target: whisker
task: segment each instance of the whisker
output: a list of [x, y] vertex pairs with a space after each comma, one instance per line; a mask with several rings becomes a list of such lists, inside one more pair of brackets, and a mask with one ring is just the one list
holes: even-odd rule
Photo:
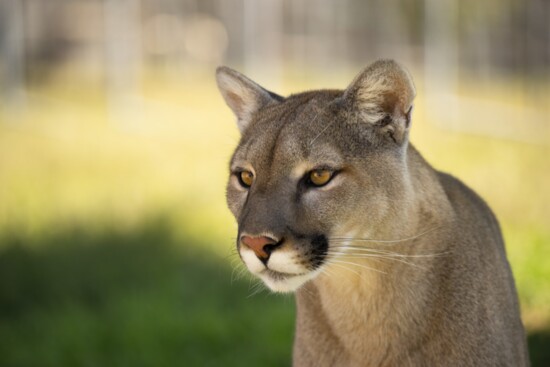
[[[241, 266], [239, 270], [237, 267], [236, 267], [233, 269], [231, 277], [231, 284], [233, 284], [233, 282], [238, 280], [244, 277], [247, 273], [247, 269], [243, 266]], [[238, 272], [236, 276], [234, 276], [235, 272], [238, 269]]]
[[244, 266], [242, 262], [240, 260], [236, 259], [231, 262], [231, 268], [232, 266], [233, 270], [242, 269]]
[[335, 275], [334, 273], [325, 267], [322, 271], [321, 274], [322, 274], [326, 275], [330, 277], [334, 277]]
[[332, 265], [337, 266], [346, 270], [350, 271], [354, 273], [360, 277], [362, 278], [362, 277], [361, 273], [350, 268], [346, 266], [340, 264], [336, 262], [329, 262], [331, 263], [327, 263], [327, 265]]
[[[318, 134], [309, 142], [309, 146], [312, 146], [315, 141], [322, 134], [329, 128], [329, 126], [333, 124], [335, 120], [329, 124]], [[321, 113], [321, 111], [319, 111], [311, 121], [311, 123], [315, 122]]]
[[441, 227], [435, 227], [428, 230], [413, 236], [400, 239], [382, 239], [360, 238], [356, 238], [336, 237], [332, 237], [328, 240], [335, 241], [340, 241], [363, 242], [367, 242], [390, 243], [396, 243], [405, 242], [411, 240], [416, 239], [431, 232]]
[[387, 273], [378, 269], [372, 268], [365, 265], [352, 262], [345, 261], [333, 259], [332, 258], [331, 263], [337, 263], [353, 265], [358, 266], [365, 269], [378, 272], [383, 274], [387, 274]]
[[[406, 254], [390, 251], [378, 249], [374, 249], [366, 247], [354, 246], [331, 246], [332, 248], [339, 249], [349, 249], [354, 251], [358, 251], [371, 252], [381, 254], [386, 254], [391, 256], [402, 257], [417, 258], [421, 258], [438, 257], [450, 254], [452, 252], [448, 251], [438, 253], [416, 254]], [[337, 252], [341, 254], [352, 253], [348, 251], [340, 251], [342, 252]]]
[[230, 258], [230, 257], [238, 255], [238, 253], [237, 249], [233, 247], [234, 248], [229, 249], [228, 253], [225, 257], [224, 255], [224, 259]]
[[253, 292], [246, 297], [249, 298], [250, 298], [264, 290], [265, 290], [265, 287], [262, 281], [260, 279], [252, 288]]
[[311, 290], [310, 291], [307, 287], [303, 286], [304, 287], [300, 287], [300, 290], [304, 292], [305, 292], [305, 293], [310, 300], [314, 300], [314, 295]]
[[402, 259], [393, 257], [391, 256], [375, 254], [351, 254], [347, 253], [349, 254], [344, 254], [340, 255], [340, 257], [349, 258], [372, 258], [373, 260], [380, 259], [384, 259], [396, 261], [412, 266], [420, 268], [425, 270], [426, 268], [422, 266]]

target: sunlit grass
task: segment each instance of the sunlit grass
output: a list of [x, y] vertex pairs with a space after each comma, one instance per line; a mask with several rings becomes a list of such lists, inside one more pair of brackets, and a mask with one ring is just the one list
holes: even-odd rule
[[[56, 229], [75, 225], [101, 229], [106, 225], [132, 229], [151, 213], [170, 212], [169, 222], [176, 233], [201, 240], [208, 248], [221, 256], [228, 254], [233, 242], [235, 226], [225, 204], [224, 194], [228, 159], [239, 137], [232, 116], [219, 97], [212, 78], [161, 82], [145, 81], [139, 97], [121, 106], [113, 105], [99, 90], [53, 85], [30, 89], [28, 97], [28, 108], [21, 111], [4, 111], [0, 117], [0, 232], [17, 233], [34, 238]], [[486, 199], [501, 221], [505, 234], [509, 256], [517, 281], [525, 321], [529, 329], [550, 327], [550, 187], [549, 145], [524, 143], [447, 131], [424, 119], [426, 106], [420, 94], [414, 116], [412, 142], [436, 168], [449, 172], [464, 180]], [[291, 83], [284, 83], [284, 93], [300, 90]]]

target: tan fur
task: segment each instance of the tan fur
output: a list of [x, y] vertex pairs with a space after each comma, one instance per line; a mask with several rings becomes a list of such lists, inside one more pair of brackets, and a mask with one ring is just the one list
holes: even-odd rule
[[[508, 264], [498, 223], [488, 206], [476, 194], [454, 177], [434, 170], [408, 142], [410, 111], [415, 92], [410, 75], [393, 61], [379, 61], [366, 68], [345, 91], [314, 91], [283, 98], [267, 91], [235, 71], [225, 68], [218, 69], [218, 83], [223, 96], [237, 115], [243, 135], [231, 161], [231, 175], [227, 191], [228, 204], [239, 224], [239, 235], [258, 236], [268, 234], [276, 243], [268, 260], [263, 263], [238, 239], [237, 246], [244, 263], [274, 291], [296, 291], [297, 315], [293, 360], [294, 366], [529, 366], [526, 344], [513, 278]], [[325, 187], [312, 187], [307, 180], [309, 171], [321, 168], [335, 171], [334, 177]], [[238, 175], [242, 169], [254, 172], [254, 182], [248, 189], [239, 184]]]

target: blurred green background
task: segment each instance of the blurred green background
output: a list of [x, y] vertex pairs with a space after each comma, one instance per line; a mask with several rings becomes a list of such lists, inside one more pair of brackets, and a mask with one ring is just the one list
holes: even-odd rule
[[290, 366], [294, 310], [294, 297], [269, 294], [257, 280], [249, 278], [234, 251], [235, 224], [225, 204], [224, 191], [229, 157], [239, 138], [232, 115], [217, 92], [213, 75], [216, 66], [223, 63], [235, 67], [263, 85], [283, 95], [314, 88], [344, 88], [361, 68], [377, 58], [392, 57], [409, 67], [418, 88], [411, 141], [433, 165], [462, 179], [486, 199], [500, 219], [519, 294], [534, 367], [550, 365], [550, 66], [549, 3], [544, 1], [416, 1], [391, 3], [380, 1], [318, 1], [66, 0], [2, 0], [0, 7], [0, 366]]

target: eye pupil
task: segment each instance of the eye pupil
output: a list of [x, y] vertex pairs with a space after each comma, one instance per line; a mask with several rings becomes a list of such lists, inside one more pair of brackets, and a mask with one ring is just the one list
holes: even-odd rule
[[254, 176], [253, 175], [251, 172], [247, 171], [242, 171], [239, 175], [240, 183], [245, 187], [249, 187], [252, 185]]
[[328, 183], [332, 177], [332, 172], [328, 170], [315, 170], [310, 173], [309, 180], [313, 186], [322, 186]]

